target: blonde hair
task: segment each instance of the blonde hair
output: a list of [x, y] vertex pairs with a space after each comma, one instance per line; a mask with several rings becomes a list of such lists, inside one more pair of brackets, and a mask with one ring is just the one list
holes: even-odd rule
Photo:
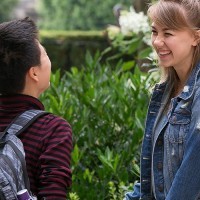
[[[167, 27], [174, 30], [178, 30], [189, 29], [195, 34], [197, 30], [200, 30], [200, 0], [160, 0], [151, 5], [148, 10], [148, 14], [149, 18], [157, 24], [161, 26]], [[161, 68], [162, 72], [162, 74], [161, 79], [165, 79], [172, 80], [174, 82], [178, 81], [178, 77], [173, 67], [169, 67], [171, 68]], [[200, 43], [198, 43], [194, 50], [193, 59], [191, 69], [199, 62], [200, 58]]]

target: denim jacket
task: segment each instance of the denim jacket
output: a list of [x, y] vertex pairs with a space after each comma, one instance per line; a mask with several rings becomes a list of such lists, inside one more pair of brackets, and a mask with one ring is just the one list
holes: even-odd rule
[[[171, 99], [170, 107], [166, 115], [166, 119], [162, 121], [161, 128], [154, 138], [154, 129], [157, 117], [158, 117], [163, 106], [163, 102], [168, 93], [167, 83], [157, 84], [154, 89], [149, 105], [147, 116], [141, 155], [141, 161], [140, 165], [141, 169], [140, 183], [135, 184], [133, 192], [126, 193], [125, 200], [151, 200], [155, 199], [160, 200], [193, 200], [200, 199], [200, 62], [193, 70], [182, 92], [176, 97]], [[154, 179], [153, 182], [155, 185], [155, 198], [152, 189], [152, 171]]]

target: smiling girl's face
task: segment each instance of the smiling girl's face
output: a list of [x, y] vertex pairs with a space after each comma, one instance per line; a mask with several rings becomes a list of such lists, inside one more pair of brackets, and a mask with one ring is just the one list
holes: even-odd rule
[[157, 24], [153, 22], [152, 25], [152, 37], [151, 35], [152, 44], [156, 52], [157, 52], [159, 65], [163, 67], [174, 67], [175, 70], [178, 70], [182, 68], [188, 69], [191, 67], [193, 58], [194, 48], [197, 44], [194, 34], [189, 30], [185, 29], [181, 30], [174, 30], [164, 27], [162, 27]]

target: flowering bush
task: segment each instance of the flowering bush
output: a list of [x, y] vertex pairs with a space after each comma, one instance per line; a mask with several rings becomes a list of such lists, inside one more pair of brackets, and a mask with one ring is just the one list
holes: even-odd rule
[[119, 27], [115, 26], [110, 26], [108, 29], [108, 36], [111, 42], [111, 48], [118, 52], [116, 56], [114, 56], [109, 59], [122, 59], [125, 63], [126, 61], [129, 69], [133, 68], [136, 66], [142, 67], [145, 71], [151, 69], [154, 65], [154, 61], [156, 57], [154, 52], [152, 51], [151, 42], [151, 33], [149, 21], [147, 15], [142, 12], [137, 13], [132, 6], [129, 11], [123, 9], [120, 13], [119, 20]]
[[119, 16], [119, 21], [121, 32], [124, 35], [129, 35], [132, 33], [138, 34], [137, 35], [142, 33], [144, 36], [143, 40], [146, 44], [150, 45], [150, 28], [148, 20], [148, 17], [142, 12], [136, 13], [135, 9], [132, 7], [130, 7], [130, 12], [126, 11], [122, 11], [120, 17]]

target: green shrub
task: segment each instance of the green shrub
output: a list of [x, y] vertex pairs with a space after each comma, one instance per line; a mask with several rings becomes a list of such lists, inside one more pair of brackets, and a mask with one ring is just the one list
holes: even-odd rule
[[[69, 70], [72, 66], [77, 66], [81, 69], [83, 62], [84, 64], [86, 51], [87, 50], [93, 54], [98, 50], [99, 51], [103, 51], [109, 44], [109, 42], [105, 33], [105, 31], [66, 31], [50, 30], [52, 31], [46, 30], [41, 30], [40, 33], [40, 40], [42, 44], [45, 48], [51, 61], [52, 65], [52, 70], [54, 73], [57, 69], [61, 69], [63, 71]], [[77, 57], [78, 54], [78, 59]]]
[[72, 156], [73, 183], [71, 196], [75, 196], [76, 199], [87, 200], [120, 199], [123, 194], [134, 181], [138, 179], [139, 173], [139, 150], [143, 135], [145, 118], [149, 99], [149, 94], [151, 87], [154, 82], [154, 74], [141, 72], [136, 66], [132, 72], [126, 68], [126, 64], [120, 61], [117, 66], [112, 67], [107, 63], [101, 63], [101, 55], [97, 53], [93, 58], [88, 52], [85, 64], [81, 69], [72, 67], [70, 72], [66, 72], [62, 77], [60, 71], [52, 74], [51, 81], [51, 87], [40, 97], [44, 103], [47, 110], [64, 117], [72, 125], [74, 148]]

